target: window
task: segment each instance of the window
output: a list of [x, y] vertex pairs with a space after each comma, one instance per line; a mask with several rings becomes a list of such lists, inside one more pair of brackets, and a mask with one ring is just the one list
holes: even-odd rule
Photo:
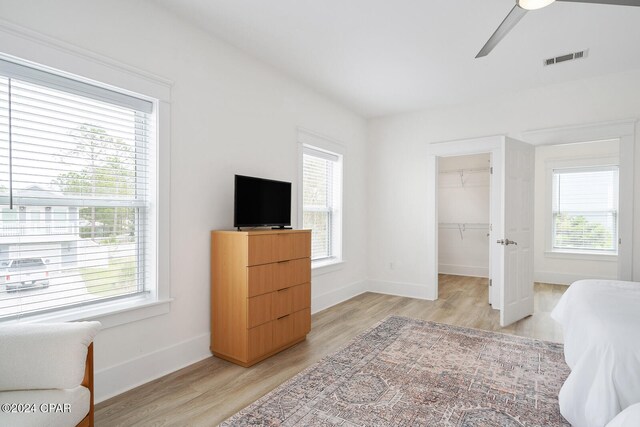
[[2, 211], [0, 222], [0, 320], [146, 294], [153, 290], [149, 278], [155, 262], [151, 247], [152, 233], [150, 207], [155, 193], [152, 163], [155, 130], [154, 103], [140, 97], [18, 62], [0, 59], [0, 204]]
[[302, 182], [303, 228], [312, 230], [312, 260], [316, 266], [321, 264], [341, 261], [341, 213], [342, 191], [342, 156], [328, 151], [305, 145], [303, 149], [303, 178]]
[[606, 166], [568, 169], [553, 169], [552, 210], [553, 217], [552, 228], [552, 248], [557, 251], [617, 254], [618, 238], [618, 187], [619, 183], [617, 166]]

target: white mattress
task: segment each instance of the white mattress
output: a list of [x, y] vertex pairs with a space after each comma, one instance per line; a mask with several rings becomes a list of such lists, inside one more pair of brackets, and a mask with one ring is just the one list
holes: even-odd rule
[[572, 284], [562, 297], [551, 314], [552, 318], [562, 324], [564, 337], [565, 359], [572, 371], [560, 391], [559, 398], [561, 414], [575, 427], [603, 427], [624, 409], [640, 401], [640, 283], [602, 280], [581, 280]]
[[[0, 426], [25, 427], [66, 427], [75, 426], [88, 414], [90, 406], [90, 391], [81, 385], [75, 388], [62, 390], [56, 389], [20, 391], [6, 391], [0, 392], [0, 402], [4, 405], [10, 405], [6, 408], [12, 408], [11, 404], [23, 405], [14, 412], [0, 411]], [[28, 405], [25, 411], [24, 404]]]

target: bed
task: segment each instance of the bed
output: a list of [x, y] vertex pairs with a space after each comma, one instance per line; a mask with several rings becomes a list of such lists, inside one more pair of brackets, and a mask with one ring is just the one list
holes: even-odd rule
[[571, 371], [559, 394], [559, 402], [562, 415], [575, 427], [603, 427], [624, 409], [640, 401], [640, 283], [604, 280], [583, 280], [573, 283], [561, 298], [550, 316], [562, 325], [565, 344], [565, 359]]

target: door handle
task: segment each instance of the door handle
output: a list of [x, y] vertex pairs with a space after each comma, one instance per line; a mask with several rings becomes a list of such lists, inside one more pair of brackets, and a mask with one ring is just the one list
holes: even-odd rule
[[505, 246], [512, 245], [517, 245], [517, 242], [507, 239], [499, 239], [501, 240], [497, 240], [497, 243]]

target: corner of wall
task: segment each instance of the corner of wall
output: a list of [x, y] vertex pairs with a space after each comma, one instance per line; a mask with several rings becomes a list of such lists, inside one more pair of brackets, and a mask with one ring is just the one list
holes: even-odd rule
[[376, 293], [391, 295], [412, 298], [427, 300], [435, 300], [430, 293], [430, 290], [428, 286], [424, 284], [414, 283], [408, 283], [374, 280], [368, 280], [368, 291]]

